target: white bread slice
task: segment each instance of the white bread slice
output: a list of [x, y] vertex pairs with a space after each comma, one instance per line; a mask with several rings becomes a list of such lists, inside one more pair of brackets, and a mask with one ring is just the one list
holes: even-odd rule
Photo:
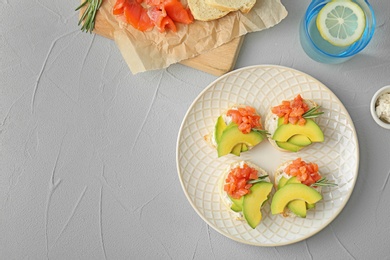
[[218, 9], [222, 11], [234, 11], [239, 10], [243, 13], [248, 13], [256, 3], [256, 0], [205, 0], [207, 4]]
[[[270, 109], [265, 119], [265, 122], [264, 127], [270, 135], [268, 135], [268, 139], [272, 146], [273, 146], [280, 151], [286, 152], [290, 152], [292, 151], [285, 150], [279, 147], [276, 143], [272, 138], [273, 135], [277, 127], [278, 121], [278, 116], [272, 113], [271, 108]], [[309, 100], [305, 99], [304, 101], [309, 107], [309, 109], [313, 107], [317, 106], [317, 103], [312, 100]]]
[[207, 4], [206, 4], [205, 0], [187, 0], [189, 8], [190, 8], [192, 14], [196, 20], [205, 21], [209, 21], [218, 19], [228, 14], [230, 12], [228, 11], [223, 11]]
[[[257, 165], [248, 161], [238, 161], [229, 165], [220, 178], [218, 183], [219, 193], [222, 202], [230, 212], [234, 215], [237, 220], [244, 220], [242, 213], [243, 212], [235, 212], [231, 210], [232, 202], [229, 197], [224, 188], [225, 181], [227, 177], [231, 170], [235, 168], [244, 164], [246, 164], [250, 167], [256, 169], [258, 172], [258, 177], [266, 175], [269, 175], [266, 171]], [[264, 181], [270, 182], [270, 177], [265, 177]]]

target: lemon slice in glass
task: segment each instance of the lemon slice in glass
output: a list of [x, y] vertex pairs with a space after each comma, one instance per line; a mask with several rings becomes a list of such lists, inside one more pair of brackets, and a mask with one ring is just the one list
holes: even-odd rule
[[365, 29], [365, 14], [359, 5], [349, 0], [335, 0], [326, 4], [320, 11], [316, 20], [316, 24], [319, 32], [324, 39], [333, 45], [338, 46], [348, 46], [360, 39]]

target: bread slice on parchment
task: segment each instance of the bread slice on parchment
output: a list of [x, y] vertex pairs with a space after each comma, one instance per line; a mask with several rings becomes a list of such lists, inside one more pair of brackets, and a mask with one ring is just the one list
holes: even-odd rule
[[223, 11], [212, 6], [206, 3], [205, 0], [187, 0], [189, 8], [190, 8], [192, 14], [196, 20], [205, 21], [209, 21], [221, 18], [229, 13], [229, 11]]
[[206, 4], [207, 4], [218, 9], [222, 11], [234, 11], [239, 10], [243, 13], [248, 13], [256, 3], [256, 0], [205, 0]]

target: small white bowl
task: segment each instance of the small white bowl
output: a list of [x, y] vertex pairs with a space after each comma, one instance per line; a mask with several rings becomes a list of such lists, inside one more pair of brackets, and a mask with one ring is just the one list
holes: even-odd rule
[[387, 123], [383, 121], [380, 119], [379, 118], [376, 113], [376, 102], [380, 95], [384, 94], [385, 93], [390, 93], [390, 85], [386, 86], [385, 86], [378, 90], [374, 95], [371, 101], [370, 108], [372, 117], [377, 124], [386, 129], [390, 129], [390, 123]]

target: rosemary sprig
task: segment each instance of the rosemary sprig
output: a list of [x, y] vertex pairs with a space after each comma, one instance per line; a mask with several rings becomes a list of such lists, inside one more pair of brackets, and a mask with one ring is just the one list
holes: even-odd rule
[[270, 135], [270, 133], [266, 130], [260, 129], [256, 129], [252, 128], [251, 130], [255, 132], [257, 132], [263, 135]]
[[250, 184], [254, 184], [256, 183], [265, 181], [264, 179], [268, 177], [268, 175], [262, 175], [264, 176], [260, 176], [256, 179], [249, 180], [246, 182]]
[[302, 115], [302, 117], [307, 119], [308, 118], [315, 118], [324, 113], [325, 112], [318, 112], [318, 110], [320, 107], [321, 106], [316, 106], [314, 107], [313, 107], [307, 111], [307, 112]]
[[312, 187], [315, 186], [339, 186], [336, 183], [330, 182], [325, 178], [327, 177], [324, 177], [322, 178], [316, 182], [311, 185]]
[[75, 12], [79, 10], [83, 7], [88, 4], [78, 23], [79, 26], [84, 20], [84, 22], [81, 28], [81, 31], [90, 32], [91, 34], [95, 26], [95, 20], [97, 12], [99, 9], [101, 5], [103, 0], [85, 0], [82, 4], [75, 9]]

